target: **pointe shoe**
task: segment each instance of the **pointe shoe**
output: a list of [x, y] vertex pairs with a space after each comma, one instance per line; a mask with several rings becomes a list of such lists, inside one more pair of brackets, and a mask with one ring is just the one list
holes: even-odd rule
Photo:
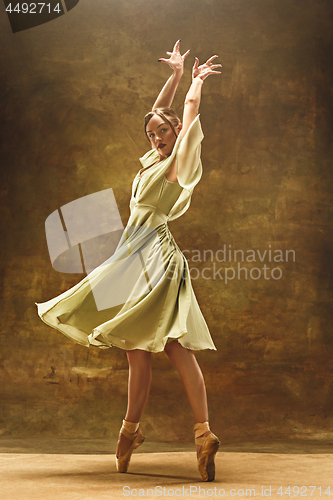
[[215, 461], [214, 463], [215, 456], [219, 448], [220, 442], [218, 438], [212, 432], [206, 436], [202, 435], [210, 430], [208, 422], [199, 423], [194, 426], [195, 437], [195, 441], [196, 445], [202, 446], [200, 453], [198, 457], [198, 468], [201, 475], [203, 481], [209, 482], [215, 480]]
[[[118, 472], [125, 473], [127, 472], [130, 461], [133, 451], [137, 448], [143, 443], [145, 438], [138, 424], [134, 424], [130, 422], [123, 420], [123, 424], [119, 434], [122, 434], [132, 442], [131, 446], [124, 455], [120, 457], [116, 457], [116, 467]], [[137, 425], [137, 430], [133, 433], [129, 433], [128, 429], [134, 430]]]

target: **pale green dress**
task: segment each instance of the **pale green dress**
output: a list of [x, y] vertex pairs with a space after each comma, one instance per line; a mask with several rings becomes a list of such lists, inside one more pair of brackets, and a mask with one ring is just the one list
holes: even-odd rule
[[[167, 343], [175, 339], [185, 348], [193, 350], [216, 349], [196, 299], [191, 283], [188, 264], [168, 228], [168, 221], [179, 217], [189, 208], [192, 193], [202, 174], [200, 155], [203, 135], [198, 115], [185, 135], [179, 134], [171, 156], [157, 163], [159, 156], [156, 150], [151, 150], [140, 159], [142, 167], [133, 181], [130, 205], [131, 215], [114, 254], [75, 286], [57, 297], [44, 303], [37, 304], [39, 315], [43, 321], [84, 346], [94, 345], [103, 349], [114, 346], [127, 350], [138, 349], [154, 352], [162, 351]], [[166, 180], [166, 172], [176, 155], [178, 182], [173, 183]]]

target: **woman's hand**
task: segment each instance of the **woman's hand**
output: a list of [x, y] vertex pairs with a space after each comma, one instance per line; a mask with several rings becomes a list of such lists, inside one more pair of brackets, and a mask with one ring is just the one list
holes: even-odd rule
[[205, 80], [209, 75], [216, 74], [221, 74], [221, 71], [215, 71], [214, 72], [215, 68], [222, 67], [222, 65], [220, 64], [212, 64], [213, 60], [219, 56], [215, 55], [210, 58], [203, 64], [199, 66], [199, 60], [196, 56], [194, 65], [192, 69], [192, 80], [193, 82], [194, 78], [198, 77], [202, 80]]
[[175, 44], [172, 52], [167, 52], [167, 54], [171, 57], [168, 59], [162, 59], [164, 58], [159, 59], [159, 62], [162, 62], [168, 64], [174, 72], [183, 72], [184, 61], [190, 52], [190, 50], [189, 50], [183, 55], [181, 55], [179, 50], [180, 44], [180, 40], [178, 40]]

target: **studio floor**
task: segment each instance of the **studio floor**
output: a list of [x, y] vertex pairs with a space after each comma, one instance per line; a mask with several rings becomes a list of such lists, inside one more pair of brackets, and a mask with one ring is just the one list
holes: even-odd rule
[[137, 497], [144, 498], [180, 498], [265, 497], [282, 500], [300, 497], [311, 499], [328, 500], [333, 497], [333, 455], [326, 453], [307, 454], [295, 453], [272, 453], [218, 452], [216, 459], [216, 480], [209, 483], [202, 482], [197, 468], [195, 453], [191, 451], [165, 452], [133, 453], [128, 474], [119, 474], [115, 468], [114, 455], [102, 453], [77, 453], [73, 454], [55, 453], [28, 453], [8, 452], [0, 453], [1, 472], [0, 479], [0, 500], [89, 500], [120, 499]]

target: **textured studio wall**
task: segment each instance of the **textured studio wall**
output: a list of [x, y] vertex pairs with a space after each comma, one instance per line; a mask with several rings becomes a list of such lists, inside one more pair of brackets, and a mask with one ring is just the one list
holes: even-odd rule
[[[223, 65], [222, 76], [209, 78], [204, 84], [201, 117], [205, 137], [202, 148], [203, 178], [195, 190], [191, 208], [182, 218], [169, 224], [177, 242], [186, 253], [192, 271], [194, 289], [219, 351], [197, 353], [207, 384], [212, 427], [224, 443], [286, 439], [332, 439], [332, 363], [333, 345], [332, 322], [332, 50], [333, 4], [327, 0], [176, 0], [149, 2], [145, 0], [83, 0], [66, 15], [47, 24], [13, 34], [4, 10], [0, 7], [1, 68], [1, 225], [3, 233], [0, 254], [2, 281], [0, 374], [1, 380], [0, 433], [4, 436], [116, 437], [126, 408], [127, 366], [125, 351], [81, 347], [39, 321], [34, 303], [46, 301], [78, 282], [82, 275], [57, 273], [51, 266], [43, 226], [48, 215], [70, 201], [112, 186], [124, 225], [127, 220], [131, 181], [139, 169], [138, 159], [149, 147], [142, 128], [142, 120], [169, 74], [169, 67], [157, 63], [180, 37], [182, 51], [192, 49], [173, 107], [181, 113], [194, 55], [203, 61], [216, 52]], [[154, 372], [151, 393], [142, 423], [150, 441], [192, 441], [192, 416], [180, 380], [164, 353], [153, 355]]]

